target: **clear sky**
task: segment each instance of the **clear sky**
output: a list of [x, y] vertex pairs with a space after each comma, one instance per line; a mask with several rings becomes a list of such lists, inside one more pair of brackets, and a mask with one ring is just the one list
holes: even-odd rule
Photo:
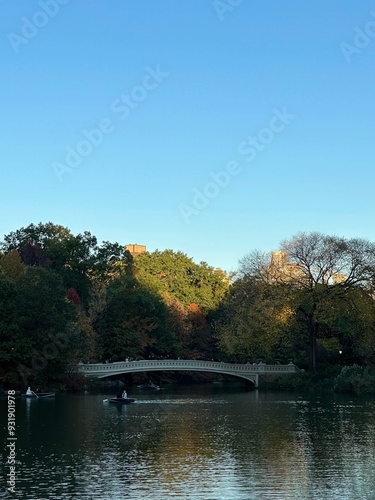
[[235, 270], [239, 259], [253, 249], [276, 250], [281, 240], [298, 232], [314, 230], [346, 237], [361, 237], [374, 241], [375, 91], [375, 5], [373, 1], [349, 0], [137, 0], [0, 0], [1, 100], [2, 119], [0, 125], [2, 167], [0, 237], [29, 223], [50, 222], [68, 227], [75, 234], [87, 230], [103, 241], [145, 244], [150, 251], [170, 248], [229, 271]]

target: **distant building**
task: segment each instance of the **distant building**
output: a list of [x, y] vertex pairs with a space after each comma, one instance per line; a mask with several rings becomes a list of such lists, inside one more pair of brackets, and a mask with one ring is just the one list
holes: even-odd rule
[[333, 284], [337, 285], [338, 284], [345, 283], [348, 277], [347, 275], [340, 273], [334, 273], [332, 277]]
[[129, 244], [125, 246], [125, 250], [129, 251], [132, 256], [135, 257], [141, 254], [146, 252], [146, 246], [144, 245], [133, 244]]
[[[303, 268], [302, 264], [293, 263], [289, 262], [286, 252], [282, 251], [276, 251], [272, 253], [270, 264], [268, 267], [268, 276], [270, 282], [278, 282], [287, 283], [291, 281], [295, 281], [301, 284], [308, 284], [311, 279], [318, 279], [316, 278], [310, 278], [308, 270]], [[321, 275], [319, 282], [329, 285], [335, 285], [343, 283], [347, 280], [347, 275], [337, 272], [332, 273], [329, 269]], [[312, 269], [310, 271], [314, 276], [314, 270]]]
[[299, 265], [294, 263], [290, 263], [287, 256], [286, 252], [282, 251], [272, 251], [271, 261], [268, 270], [269, 278], [271, 282], [279, 281], [286, 282], [298, 279], [304, 279], [304, 275], [303, 271]]
[[220, 268], [215, 268], [213, 272], [215, 274], [221, 277], [223, 282], [224, 282], [230, 285], [232, 281], [232, 278], [224, 271]]

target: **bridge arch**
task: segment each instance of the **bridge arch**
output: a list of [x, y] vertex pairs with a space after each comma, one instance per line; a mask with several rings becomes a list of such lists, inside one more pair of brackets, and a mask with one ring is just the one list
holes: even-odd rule
[[255, 387], [259, 387], [259, 376], [263, 374], [275, 374], [294, 373], [299, 370], [294, 364], [290, 363], [287, 365], [267, 365], [263, 363], [257, 364], [236, 364], [210, 361], [192, 360], [171, 360], [152, 360], [130, 361], [110, 363], [92, 364], [79, 364], [79, 371], [87, 377], [103, 379], [108, 377], [130, 373], [150, 372], [159, 371], [178, 371], [201, 372], [207, 372], [235, 376], [253, 384]]

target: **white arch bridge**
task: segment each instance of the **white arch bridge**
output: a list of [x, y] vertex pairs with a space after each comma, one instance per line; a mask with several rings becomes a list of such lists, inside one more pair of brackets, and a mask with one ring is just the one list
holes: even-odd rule
[[297, 366], [292, 363], [285, 365], [268, 365], [263, 363], [255, 364], [239, 364], [209, 361], [193, 360], [171, 360], [149, 360], [118, 362], [97, 364], [79, 364], [79, 371], [87, 377], [98, 378], [102, 379], [107, 377], [131, 373], [164, 371], [210, 372], [225, 375], [230, 375], [244, 379], [251, 382], [257, 388], [259, 384], [259, 376], [264, 375], [276, 375], [300, 372]]

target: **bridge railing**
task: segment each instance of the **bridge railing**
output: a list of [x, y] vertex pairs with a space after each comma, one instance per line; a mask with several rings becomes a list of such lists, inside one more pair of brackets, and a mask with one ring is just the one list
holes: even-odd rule
[[192, 370], [201, 368], [217, 370], [219, 369], [231, 372], [260, 373], [270, 373], [295, 372], [300, 370], [294, 364], [290, 363], [287, 365], [268, 365], [263, 363], [255, 364], [248, 363], [244, 364], [196, 360], [141, 360], [139, 361], [131, 361], [107, 363], [89, 364], [80, 364], [80, 370], [86, 374], [93, 372], [112, 372], [121, 370], [130, 371], [134, 370], [139, 371], [143, 368], [149, 370], [153, 368], [163, 368], [171, 370], [175, 367], [177, 371], [182, 368], [186, 369], [191, 368]]

